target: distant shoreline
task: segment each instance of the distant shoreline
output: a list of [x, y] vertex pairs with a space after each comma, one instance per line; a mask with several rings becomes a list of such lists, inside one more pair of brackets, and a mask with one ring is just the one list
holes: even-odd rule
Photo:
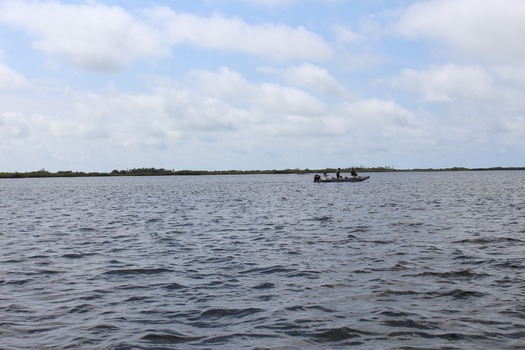
[[[43, 169], [38, 171], [26, 172], [0, 172], [0, 178], [40, 178], [63, 177], [101, 177], [124, 176], [176, 176], [221, 175], [244, 175], [267, 174], [299, 174], [322, 173], [335, 173], [337, 168], [315, 169], [299, 169], [269, 170], [233, 170], [217, 171], [195, 170], [171, 170], [151, 168], [140, 168], [138, 169], [114, 170], [108, 173], [102, 172], [84, 172], [66, 171], [50, 172]], [[355, 167], [355, 170], [360, 173], [375, 172], [428, 172], [451, 171], [484, 171], [507, 170], [525, 170], [525, 167], [506, 167], [472, 168], [457, 167], [447, 168], [429, 168], [407, 169], [396, 169], [392, 167]], [[341, 172], [350, 172], [350, 168], [341, 168]]]

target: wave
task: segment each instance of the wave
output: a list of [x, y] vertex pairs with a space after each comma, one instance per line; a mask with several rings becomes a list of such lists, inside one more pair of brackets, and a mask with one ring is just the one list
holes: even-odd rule
[[202, 337], [198, 337], [188, 336], [180, 333], [172, 332], [167, 332], [151, 331], [145, 335], [141, 337], [141, 340], [147, 341], [151, 343], [160, 344], [173, 344], [184, 343], [202, 339]]
[[103, 273], [103, 275], [123, 275], [121, 276], [130, 275], [145, 275], [160, 274], [169, 272], [173, 272], [173, 270], [165, 268], [139, 268], [135, 269], [117, 269], [108, 271]]
[[[339, 328], [333, 328], [325, 330], [320, 331], [311, 335], [311, 337], [314, 341], [318, 343], [335, 342], [339, 342], [345, 340], [359, 338], [365, 335], [374, 335], [374, 332], [363, 331], [348, 327], [341, 327]], [[353, 345], [357, 345], [361, 343], [356, 343]]]
[[209, 318], [218, 319], [226, 317], [241, 318], [258, 313], [262, 312], [264, 310], [257, 308], [236, 309], [220, 308], [216, 308], [214, 309], [209, 309], [205, 311], [200, 314], [199, 318]]

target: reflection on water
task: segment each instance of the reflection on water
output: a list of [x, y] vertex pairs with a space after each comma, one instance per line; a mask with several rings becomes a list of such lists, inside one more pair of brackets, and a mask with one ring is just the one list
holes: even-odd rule
[[497, 172], [405, 173], [370, 174], [372, 178], [362, 183], [313, 184], [313, 175], [284, 175], [0, 180], [0, 237], [3, 249], [0, 258], [0, 348], [215, 349], [389, 349], [393, 348], [448, 349], [483, 348], [513, 349], [522, 346], [525, 335], [525, 218], [525, 171]]

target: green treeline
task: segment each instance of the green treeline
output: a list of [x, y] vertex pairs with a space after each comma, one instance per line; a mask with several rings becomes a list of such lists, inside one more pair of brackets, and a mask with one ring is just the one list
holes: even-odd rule
[[182, 175], [225, 175], [248, 174], [295, 174], [315, 172], [307, 169], [303, 170], [297, 169], [273, 170], [233, 170], [217, 171], [195, 170], [172, 170], [152, 168], [133, 168], [135, 169], [118, 170], [114, 170], [108, 173], [98, 172], [85, 172], [63, 171], [59, 171], [55, 173], [42, 169], [43, 170], [28, 172], [16, 172], [12, 173], [4, 172], [0, 172], [0, 178], [33, 178], [56, 177], [95, 177], [128, 176], [159, 176]]
[[[194, 170], [171, 170], [152, 168], [134, 168], [136, 169], [118, 170], [114, 170], [108, 173], [100, 172], [82, 172], [66, 171], [50, 172], [43, 169], [38, 171], [26, 172], [0, 172], [0, 178], [38, 178], [61, 177], [90, 177], [113, 176], [159, 176], [182, 175], [231, 175], [254, 174], [294, 174], [325, 173], [335, 173], [337, 168], [315, 169], [295, 169], [273, 170], [234, 170], [216, 171]], [[496, 170], [525, 170], [525, 167], [503, 167], [481, 168], [470, 168], [459, 167], [436, 169], [429, 168], [425, 169], [395, 169], [392, 167], [354, 167], [358, 173], [375, 172], [419, 172], [442, 171], [473, 171]], [[341, 168], [342, 173], [350, 172], [350, 168]]]

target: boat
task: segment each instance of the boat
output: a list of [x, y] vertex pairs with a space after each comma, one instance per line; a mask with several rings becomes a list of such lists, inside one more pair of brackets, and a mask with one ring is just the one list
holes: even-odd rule
[[317, 174], [314, 178], [314, 182], [324, 183], [335, 182], [361, 182], [366, 180], [369, 179], [369, 176], [363, 176], [347, 177], [333, 178], [335, 177], [330, 178], [326, 176], [321, 177]]
[[361, 182], [366, 180], [369, 179], [369, 176], [356, 176], [358, 177], [354, 177], [334, 178], [323, 178], [319, 179], [320, 184], [321, 183], [336, 182]]

